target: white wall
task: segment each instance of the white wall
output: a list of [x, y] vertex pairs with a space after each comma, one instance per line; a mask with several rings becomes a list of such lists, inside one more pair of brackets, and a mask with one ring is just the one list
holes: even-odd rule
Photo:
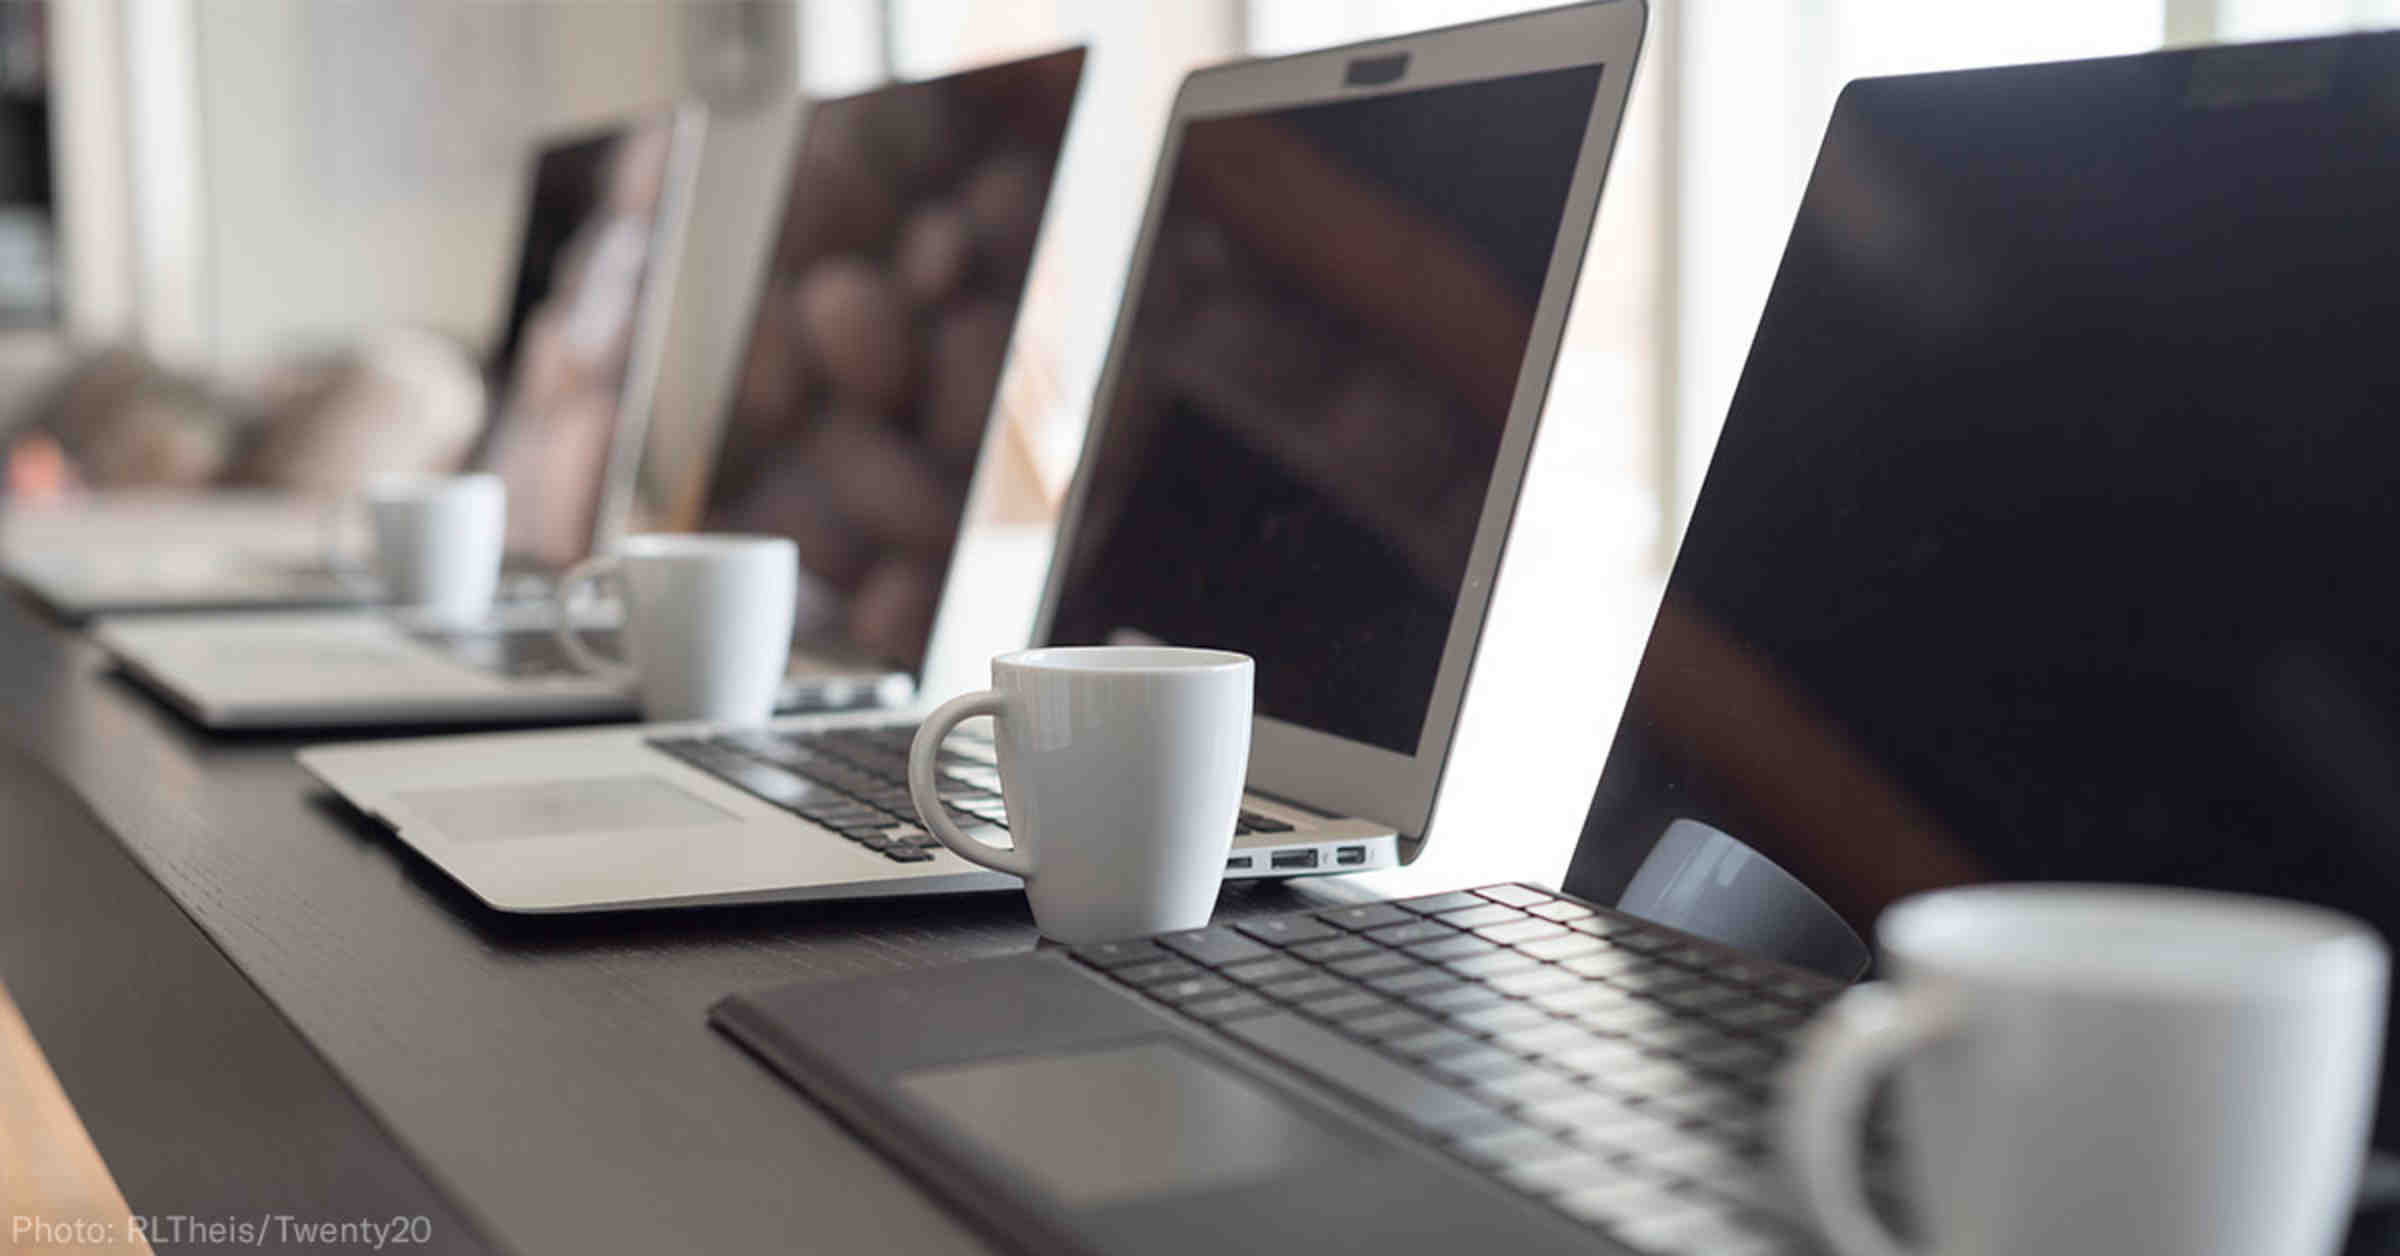
[[678, 97], [686, 87], [693, 5], [662, 0], [580, 4], [335, 3], [330, 0], [166, 0], [189, 5], [198, 138], [201, 322], [207, 364], [238, 371], [270, 353], [394, 323], [423, 325], [461, 337], [477, 349], [496, 329], [522, 210], [524, 158], [536, 138]]

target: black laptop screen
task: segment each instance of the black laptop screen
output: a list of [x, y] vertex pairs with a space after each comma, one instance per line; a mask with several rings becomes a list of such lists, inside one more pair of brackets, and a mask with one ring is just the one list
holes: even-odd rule
[[1864, 930], [1898, 895], [1953, 883], [2024, 878], [2146, 882], [2281, 895], [2351, 911], [2400, 937], [2400, 310], [2400, 40], [2384, 36], [1863, 82], [1838, 107], [1721, 436], [1570, 872], [1570, 889], [1609, 902], [1669, 822], [1692, 816], [1781, 861]]
[[674, 132], [672, 115], [664, 113], [542, 149], [536, 159], [517, 271], [501, 336], [492, 355], [495, 414], [475, 461], [502, 476], [509, 490], [507, 529], [511, 554], [559, 568], [584, 556], [593, 540], [649, 278], [655, 266]]
[[1146, 266], [1128, 296], [1137, 302], [1111, 393], [1096, 405], [1085, 496], [1060, 581], [1049, 637], [1054, 645], [1152, 639], [1241, 650], [1256, 657], [1258, 713], [1404, 754], [1416, 752], [1601, 77], [1596, 65], [1191, 122], [1184, 129]]
[[699, 519], [704, 529], [786, 534], [797, 541], [803, 573], [795, 646], [815, 657], [920, 668], [1011, 335], [1081, 75], [1084, 53], [1076, 49], [817, 103], [810, 108], [791, 168], [787, 195]]

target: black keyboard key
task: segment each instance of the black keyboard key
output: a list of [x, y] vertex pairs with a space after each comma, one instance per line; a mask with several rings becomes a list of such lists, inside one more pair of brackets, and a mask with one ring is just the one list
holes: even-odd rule
[[1228, 1033], [1330, 1084], [1349, 1090], [1367, 1101], [1420, 1125], [1435, 1126], [1481, 1116], [1490, 1107], [1289, 1012], [1236, 1020], [1224, 1027]]
[[1455, 973], [1472, 978], [1486, 979], [1503, 974], [1538, 967], [1540, 961], [1510, 950], [1498, 950], [1491, 953], [1446, 962], [1445, 966]]
[[1517, 948], [1525, 953], [1546, 961], [1556, 962], [1596, 953], [1608, 949], [1608, 942], [1585, 934], [1569, 932], [1562, 935], [1521, 943]]
[[1301, 961], [1282, 956], [1271, 957], [1227, 966], [1220, 970], [1226, 976], [1247, 985], [1256, 985], [1308, 975], [1316, 970]]
[[1283, 916], [1241, 923], [1234, 926], [1239, 931], [1259, 941], [1277, 946], [1285, 946], [1337, 936], [1341, 931], [1309, 916]]
[[1476, 928], [1476, 935], [1492, 942], [1509, 945], [1565, 935], [1569, 932], [1564, 926], [1553, 922], [1528, 918]]
[[1568, 1022], [1552, 1020], [1545, 1023], [1504, 1030], [1491, 1035], [1492, 1044], [1524, 1055], [1552, 1058], [1564, 1055], [1575, 1049], [1609, 1041], [1578, 1025]]
[[1511, 996], [1522, 997], [1590, 984], [1588, 980], [1555, 967], [1543, 966], [1535, 968], [1492, 976], [1488, 980], [1491, 987]]
[[1143, 986], [1144, 993], [1161, 1001], [1177, 1004], [1225, 996], [1238, 992], [1238, 988], [1219, 977], [1204, 975], [1172, 979]]
[[1306, 976], [1268, 983], [1258, 988], [1263, 993], [1282, 1002], [1298, 1002], [1330, 995], [1355, 991], [1356, 987], [1336, 977], [1321, 973], [1313, 973]]
[[882, 851], [885, 857], [896, 862], [911, 863], [932, 861], [935, 857], [931, 851], [911, 845], [897, 843], [888, 844]]
[[1516, 909], [1493, 903], [1480, 903], [1462, 909], [1443, 913], [1436, 918], [1450, 925], [1464, 929], [1472, 929], [1528, 919], [1523, 913]]
[[1410, 912], [1389, 904], [1368, 904], [1327, 910], [1316, 913], [1316, 918], [1325, 923], [1347, 930], [1359, 931], [1407, 921], [1414, 918]]
[[1479, 896], [1519, 908], [1530, 908], [1537, 904], [1546, 903], [1552, 900], [1553, 896], [1546, 892], [1520, 885], [1504, 884], [1477, 888], [1475, 892]]
[[1413, 914], [1430, 915], [1484, 905], [1486, 901], [1471, 893], [1461, 891], [1400, 900], [1390, 905]]
[[1522, 1115], [1523, 1121], [1554, 1132], [1571, 1141], [1602, 1140], [1611, 1132], [1631, 1135], [1657, 1123], [1657, 1119], [1622, 1097], [1596, 1094], [1583, 1094], [1528, 1108]]
[[1469, 1050], [1445, 1055], [1429, 1062], [1436, 1072], [1460, 1082], [1470, 1082], [1523, 1071], [1529, 1067], [1522, 1058], [1500, 1049], [1484, 1045]]
[[1471, 1089], [1476, 1096], [1493, 1106], [1509, 1108], [1524, 1104], [1527, 1108], [1582, 1093], [1577, 1083], [1562, 1075], [1543, 1069], [1529, 1067], [1520, 1071], [1476, 1080]]
[[1138, 987], [1145, 987], [1158, 982], [1203, 975], [1204, 970], [1184, 960], [1168, 957], [1149, 962], [1121, 967], [1111, 970], [1110, 975], [1119, 980]]
[[1185, 1002], [1180, 1008], [1185, 1013], [1205, 1021], [1221, 1022], [1274, 1011], [1276, 1005], [1256, 995], [1244, 992]]
[[1289, 832], [1294, 829], [1290, 823], [1247, 809], [1241, 809], [1238, 814], [1238, 824], [1251, 832], [1269, 834]]
[[1491, 952], [1497, 949], [1497, 945], [1469, 935], [1452, 932], [1439, 940], [1420, 943], [1403, 948], [1410, 956], [1429, 961], [1447, 961]]
[[1291, 953], [1313, 962], [1323, 963], [1353, 956], [1374, 953], [1382, 949], [1361, 937], [1345, 935], [1296, 945], [1290, 948]]
[[1562, 1015], [1570, 1015], [1593, 1009], [1623, 1006], [1634, 997], [1621, 989], [1595, 981], [1583, 981], [1566, 988], [1539, 992], [1529, 996], [1528, 1001], [1545, 1010]]
[[1169, 957], [1153, 943], [1145, 938], [1097, 943], [1076, 948], [1071, 953], [1074, 958], [1092, 966], [1106, 970], [1143, 962], [1155, 962]]
[[1429, 919], [1419, 919], [1367, 931], [1366, 937], [1388, 946], [1398, 947], [1456, 937], [1458, 932], [1449, 926]]
[[1408, 993], [1402, 1000], [1422, 1010], [1437, 1012], [1459, 1012], [1497, 1005], [1507, 1001], [1505, 997], [1485, 986], [1463, 983], [1449, 987]]
[[1508, 1002], [1484, 1008], [1450, 1014], [1449, 1019], [1453, 1025], [1471, 1032], [1488, 1035], [1531, 1026], [1553, 1023], [1553, 1018], [1537, 1008], [1522, 1003]]
[[1599, 952], [1560, 961], [1560, 966], [1579, 975], [1614, 980], [1624, 975], [1654, 971], [1657, 967], [1656, 962], [1634, 952], [1611, 948]]
[[1331, 962], [1327, 967], [1343, 976], [1359, 978], [1388, 973], [1419, 970], [1426, 966], [1421, 963], [1395, 951], [1380, 951]]
[[1271, 949], [1228, 928], [1208, 927], [1162, 935], [1154, 939], [1162, 946], [1204, 965], [1214, 967], [1268, 957], [1274, 953]]
[[1366, 977], [1362, 984], [1383, 994], [1396, 996], [1460, 985], [1460, 980], [1437, 969], [1418, 968]]

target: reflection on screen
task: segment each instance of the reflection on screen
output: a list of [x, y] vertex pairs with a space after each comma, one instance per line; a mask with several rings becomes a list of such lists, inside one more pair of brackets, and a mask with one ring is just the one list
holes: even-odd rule
[[1707, 478], [1567, 883], [1608, 902], [1667, 824], [1687, 815], [1726, 830], [1784, 864], [1863, 929], [1898, 895], [1951, 883], [2020, 878], [2153, 882], [2301, 898], [2355, 912], [2400, 939], [2400, 594], [2391, 559], [2400, 531], [2400, 431], [2391, 366], [2400, 280], [2400, 37], [1860, 83], [1835, 118]]
[[785, 534], [797, 540], [803, 571], [797, 649], [920, 667], [1079, 80], [1084, 53], [1074, 50], [816, 104], [808, 113], [787, 200], [701, 516], [706, 529]]
[[592, 542], [644, 290], [653, 259], [673, 133], [672, 118], [663, 116], [576, 142], [544, 148], [538, 159], [510, 312], [492, 361], [504, 377], [499, 387], [500, 406], [479, 460], [507, 481], [510, 554], [558, 568], [584, 556]]
[[1256, 658], [1258, 713], [1410, 755], [1415, 753], [1600, 77], [1598, 65], [1189, 123], [1176, 162], [1112, 394], [1101, 403], [1086, 492], [1050, 635], [1059, 645], [1145, 638], [1240, 650]]

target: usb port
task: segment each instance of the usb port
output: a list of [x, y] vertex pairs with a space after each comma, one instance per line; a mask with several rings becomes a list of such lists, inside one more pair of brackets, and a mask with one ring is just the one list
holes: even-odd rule
[[1352, 845], [1335, 848], [1335, 862], [1339, 865], [1360, 865], [1366, 863], [1367, 853], [1365, 846]]
[[1306, 869], [1318, 867], [1319, 861], [1319, 852], [1315, 849], [1276, 852], [1271, 855], [1270, 863], [1271, 869]]
[[1244, 855], [1229, 857], [1227, 865], [1227, 870], [1247, 870], [1253, 868], [1253, 856]]

